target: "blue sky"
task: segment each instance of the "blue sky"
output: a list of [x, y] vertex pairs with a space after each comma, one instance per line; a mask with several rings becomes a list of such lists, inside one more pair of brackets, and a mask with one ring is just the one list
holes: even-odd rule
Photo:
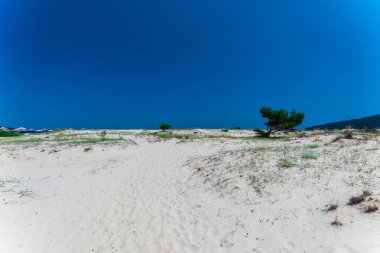
[[262, 127], [264, 122], [258, 111], [261, 106], [290, 109], [294, 108], [305, 113], [304, 127], [322, 123], [359, 117], [380, 113], [380, 3], [375, 0], [361, 1], [301, 0], [293, 1], [271, 0], [266, 1], [178, 0], [157, 1], [145, 0], [134, 1], [124, 0], [95, 1], [75, 0], [1, 0], [0, 8], [0, 125], [36, 128], [56, 128], [60, 127], [87, 128], [156, 128], [160, 122], [169, 122], [176, 128], [195, 127], [213, 128], [246, 127]]

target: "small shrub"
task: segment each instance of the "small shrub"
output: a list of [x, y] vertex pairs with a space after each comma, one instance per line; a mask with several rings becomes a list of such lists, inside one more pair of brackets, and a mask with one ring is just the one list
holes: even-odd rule
[[326, 210], [327, 212], [334, 211], [338, 208], [338, 204], [334, 204], [332, 203], [328, 205], [327, 206]]
[[365, 196], [361, 195], [357, 195], [359, 196], [354, 196], [350, 197], [348, 204], [351, 205], [356, 205], [364, 201], [365, 201]]
[[259, 137], [269, 137], [270, 135], [271, 134], [267, 131], [257, 128], [256, 128], [252, 131], [256, 132]]
[[308, 152], [306, 154], [305, 152], [302, 156], [302, 158], [307, 159], [316, 159], [320, 156], [319, 155], [314, 153]]
[[353, 130], [352, 128], [348, 126], [343, 132], [343, 138], [348, 139], [352, 139], [353, 137]]
[[233, 129], [237, 130], [241, 130], [241, 127], [239, 126], [237, 126]]
[[348, 205], [356, 205], [363, 202], [364, 200], [365, 202], [366, 197], [370, 196], [372, 193], [370, 191], [364, 190], [362, 194], [355, 196], [351, 196], [349, 200]]
[[259, 182], [259, 180], [256, 176], [252, 175], [251, 177], [250, 175], [251, 183], [254, 184]]
[[321, 147], [317, 144], [310, 144], [312, 145], [308, 145], [307, 148], [311, 149], [315, 149]]
[[338, 141], [342, 139], [352, 139], [353, 137], [353, 129], [351, 127], [347, 127], [343, 132], [343, 134], [338, 136], [331, 141], [331, 143], [337, 142]]
[[163, 131], [165, 131], [170, 129], [173, 127], [169, 124], [165, 123], [161, 123], [159, 126], [159, 128]]
[[378, 205], [374, 204], [370, 204], [368, 205], [364, 208], [364, 212], [366, 213], [370, 213], [378, 211]]
[[296, 164], [291, 161], [287, 159], [281, 159], [279, 162], [280, 167], [285, 168], [290, 168], [296, 166]]
[[230, 130], [226, 129], [221, 129], [222, 132], [228, 132]]
[[13, 137], [20, 136], [20, 134], [14, 133], [15, 132], [1, 130], [0, 133], [0, 137]]

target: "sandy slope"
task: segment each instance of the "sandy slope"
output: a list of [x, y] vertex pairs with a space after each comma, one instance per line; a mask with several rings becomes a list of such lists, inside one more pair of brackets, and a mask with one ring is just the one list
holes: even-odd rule
[[[252, 142], [235, 139], [209, 139], [189, 141], [170, 140], [153, 142], [151, 138], [129, 135], [137, 145], [114, 145], [100, 144], [69, 146], [38, 145], [26, 147], [14, 145], [1, 145], [0, 164], [0, 204], [0, 252], [330, 252], [380, 252], [380, 213], [364, 214], [361, 210], [364, 206], [348, 206], [344, 204], [351, 195], [359, 193], [364, 188], [371, 188], [374, 204], [378, 193], [379, 147], [377, 140], [361, 143], [352, 141], [326, 146], [317, 161], [297, 161], [298, 147], [313, 143], [315, 137], [287, 142]], [[295, 160], [299, 166], [278, 172], [276, 150], [286, 145], [295, 150], [285, 154]], [[337, 211], [328, 213], [322, 209], [331, 202], [340, 203]], [[257, 186], [251, 182], [253, 175], [268, 179]], [[329, 224], [337, 215], [344, 225], [337, 228]], [[353, 157], [351, 148], [365, 152], [365, 156]], [[321, 137], [321, 145], [332, 136]], [[93, 149], [87, 153], [82, 150], [89, 145]]]

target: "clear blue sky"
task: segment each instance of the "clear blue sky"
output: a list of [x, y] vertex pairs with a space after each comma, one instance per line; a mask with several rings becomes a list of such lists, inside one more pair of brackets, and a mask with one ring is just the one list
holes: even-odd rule
[[380, 113], [380, 4], [378, 0], [297, 0], [293, 1], [273, 0], [243, 0], [239, 1], [209, 0], [160, 1], [146, 0], [53, 0], [0, 0], [0, 125], [35, 128], [56, 128], [60, 127], [87, 128], [156, 128], [159, 122], [169, 122], [176, 128], [191, 127], [218, 128], [239, 126], [244, 127], [261, 127], [263, 121], [257, 110], [264, 105], [302, 111], [306, 114], [303, 128], [311, 125]]

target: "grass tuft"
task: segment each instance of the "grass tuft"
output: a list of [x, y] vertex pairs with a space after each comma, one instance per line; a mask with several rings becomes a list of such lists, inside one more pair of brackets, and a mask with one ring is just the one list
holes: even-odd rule
[[355, 196], [351, 196], [348, 202], [348, 205], [356, 205], [361, 203], [369, 196], [373, 194], [369, 191], [365, 190], [362, 194]]
[[357, 195], [359, 196], [354, 196], [350, 197], [348, 204], [351, 205], [356, 205], [364, 201], [365, 201], [365, 199], [366, 197], [362, 195]]
[[370, 213], [378, 211], [378, 205], [376, 204], [371, 204], [367, 205], [364, 209], [365, 214], [366, 213]]
[[302, 158], [307, 159], [316, 159], [320, 156], [319, 155], [311, 152], [306, 152], [308, 153], [304, 153], [302, 156]]
[[327, 205], [326, 211], [328, 212], [337, 210], [338, 206], [338, 204], [330, 203], [332, 204]]
[[371, 194], [373, 193], [368, 190], [364, 190], [362, 194], [363, 195], [367, 197], [373, 195]]
[[289, 160], [284, 158], [285, 159], [281, 159], [279, 162], [279, 166], [283, 168], [289, 168], [297, 166], [298, 165]]
[[338, 221], [338, 217], [335, 217], [335, 221], [334, 219], [331, 223], [331, 225], [336, 226], [342, 226], [343, 224], [339, 219]]
[[310, 144], [312, 145], [308, 145], [307, 148], [312, 149], [316, 149], [320, 147], [320, 145], [316, 144]]
[[348, 126], [343, 132], [343, 138], [348, 139], [352, 139], [353, 137], [353, 130], [352, 128]]

